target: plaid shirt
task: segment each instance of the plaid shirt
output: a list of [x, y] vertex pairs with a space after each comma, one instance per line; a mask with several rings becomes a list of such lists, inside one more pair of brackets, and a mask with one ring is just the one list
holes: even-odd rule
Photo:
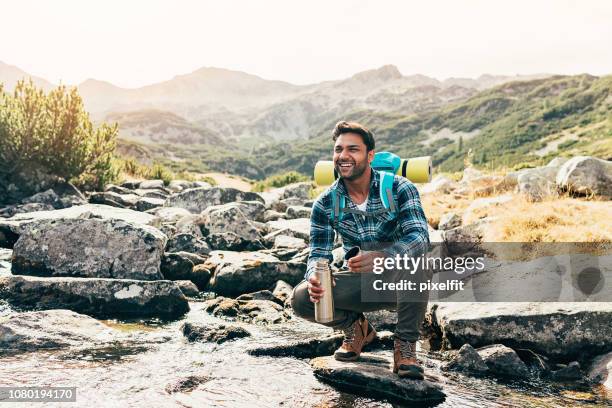
[[[343, 182], [339, 179], [317, 198], [312, 208], [310, 236], [310, 251], [307, 268], [306, 279], [314, 272], [316, 261], [323, 258], [331, 262], [333, 259], [332, 252], [334, 245], [334, 230], [341, 235], [344, 252], [354, 246], [359, 246], [365, 249], [368, 245], [383, 244], [392, 244], [383, 250], [387, 255], [393, 257], [398, 254], [418, 255], [426, 252], [429, 245], [429, 239], [427, 222], [416, 187], [409, 180], [395, 175], [392, 190], [392, 195], [399, 210], [398, 214], [384, 213], [366, 217], [356, 214], [345, 214], [342, 220], [335, 225], [331, 222], [332, 204], [332, 195], [335, 188], [340, 194], [345, 196], [346, 208], [357, 209], [356, 205], [352, 202]], [[372, 169], [373, 176], [371, 180], [366, 210], [368, 212], [385, 209], [379, 195], [380, 172]]]

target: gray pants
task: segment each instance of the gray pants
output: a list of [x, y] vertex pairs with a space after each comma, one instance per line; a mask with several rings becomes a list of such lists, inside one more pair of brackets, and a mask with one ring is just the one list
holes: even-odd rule
[[[381, 275], [346, 272], [334, 273], [336, 284], [333, 288], [334, 308], [334, 321], [323, 324], [340, 330], [349, 327], [355, 322], [362, 313], [380, 310], [397, 310], [398, 316], [395, 335], [403, 340], [413, 342], [418, 340], [420, 326], [423, 321], [427, 306], [428, 292], [387, 291], [372, 293], [370, 289], [374, 280], [380, 279]], [[314, 322], [314, 303], [310, 302], [306, 281], [302, 281], [294, 289], [291, 301], [292, 307], [296, 315], [307, 320]], [[387, 277], [386, 281], [398, 281], [398, 277], [392, 275]]]

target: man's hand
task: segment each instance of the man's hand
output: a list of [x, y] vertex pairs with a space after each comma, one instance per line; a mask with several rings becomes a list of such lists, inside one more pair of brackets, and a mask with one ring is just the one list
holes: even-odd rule
[[374, 251], [360, 251], [359, 254], [349, 259], [347, 263], [348, 267], [351, 272], [362, 273], [372, 273], [374, 268], [374, 258], [384, 258], [387, 256], [384, 252]]
[[[314, 274], [309, 277], [308, 282], [308, 292], [310, 296], [310, 302], [317, 303], [323, 295], [324, 289], [320, 286], [321, 284], [317, 278]], [[335, 280], [332, 276], [332, 285], [335, 286]]]

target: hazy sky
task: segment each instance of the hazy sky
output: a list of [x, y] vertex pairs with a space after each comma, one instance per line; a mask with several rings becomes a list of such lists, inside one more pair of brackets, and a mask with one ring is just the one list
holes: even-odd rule
[[612, 1], [464, 0], [436, 1], [309, 1], [271, 0], [229, 1], [94, 0], [11, 1], [3, 0], [1, 4], [0, 40], [0, 60], [52, 81], [74, 84], [89, 78], [105, 80], [120, 86], [133, 87], [168, 79], [204, 66], [221, 67], [244, 71], [269, 79], [279, 79], [301, 84], [348, 77], [356, 72], [394, 63], [404, 75], [420, 73], [441, 79], [453, 76], [475, 77], [483, 73], [506, 74], [554, 73], [571, 74], [587, 72], [598, 75], [612, 73]]

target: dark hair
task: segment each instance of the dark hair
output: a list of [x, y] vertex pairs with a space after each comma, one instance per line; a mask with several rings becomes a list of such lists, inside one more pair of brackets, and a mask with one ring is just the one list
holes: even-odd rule
[[375, 142], [373, 134], [366, 128], [359, 123], [355, 122], [339, 121], [335, 126], [332, 132], [332, 138], [334, 143], [340, 135], [346, 133], [354, 133], [360, 135], [363, 141], [366, 146], [367, 151], [373, 150], [375, 147]]

